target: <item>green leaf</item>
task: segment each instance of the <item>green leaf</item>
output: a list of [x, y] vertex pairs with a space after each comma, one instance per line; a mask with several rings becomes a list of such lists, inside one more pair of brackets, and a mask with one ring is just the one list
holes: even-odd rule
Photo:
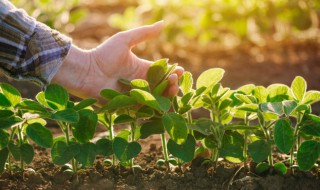
[[13, 116], [14, 116], [14, 112], [13, 112], [9, 110], [0, 110], [0, 120], [4, 120], [8, 119]]
[[114, 124], [122, 124], [126, 123], [133, 122], [136, 120], [130, 116], [126, 114], [122, 114], [118, 116], [117, 116], [114, 121]]
[[211, 95], [209, 96], [213, 97], [216, 97], [220, 89], [222, 88], [221, 83], [216, 83], [218, 84], [213, 85], [211, 89], [211, 93], [210, 91]]
[[313, 136], [318, 137], [320, 137], [320, 117], [319, 117], [315, 115], [309, 114], [304, 115], [304, 116], [300, 125], [300, 132], [304, 133], [304, 134]]
[[113, 143], [113, 147], [114, 153], [118, 159], [122, 162], [128, 161], [129, 160], [137, 156], [140, 152], [142, 148], [141, 147], [139, 143], [135, 142], [128, 143], [125, 139], [117, 137], [115, 137]]
[[277, 172], [283, 175], [285, 175], [287, 173], [287, 169], [284, 163], [276, 163], [275, 162], [274, 167], [276, 171]]
[[11, 107], [11, 103], [10, 102], [6, 96], [4, 94], [0, 93], [0, 107], [4, 107], [7, 108]]
[[274, 141], [279, 150], [283, 153], [288, 154], [294, 144], [294, 139], [295, 141], [293, 130], [291, 126], [290, 120], [283, 118], [285, 119], [280, 119], [276, 121], [274, 129]]
[[38, 145], [43, 147], [46, 148], [51, 148], [53, 144], [53, 136], [50, 130], [43, 126], [39, 123], [33, 123], [29, 125], [28, 125], [26, 129], [26, 133], [29, 137], [32, 140]]
[[269, 171], [269, 167], [270, 167], [268, 163], [262, 162], [258, 164], [257, 165], [255, 169], [255, 173], [260, 174], [261, 174], [267, 171], [268, 169]]
[[11, 105], [12, 106], [14, 107], [16, 105], [21, 101], [21, 95], [19, 91], [17, 89], [10, 85], [6, 83], [1, 83], [0, 86], [1, 91], [4, 95], [9, 101]]
[[246, 95], [241, 94], [237, 93], [233, 95], [236, 97], [236, 98], [244, 103], [249, 104], [253, 103], [250, 98]]
[[105, 98], [110, 100], [111, 99], [115, 98], [117, 96], [122, 95], [121, 93], [116, 91], [112, 89], [103, 89], [100, 93], [101, 96]]
[[11, 141], [10, 141], [8, 145], [8, 148], [11, 153], [16, 161], [20, 161], [21, 158], [25, 163], [30, 164], [33, 159], [34, 155], [34, 151], [33, 147], [29, 144], [25, 143], [20, 146], [13, 143], [15, 142]]
[[180, 159], [185, 162], [189, 162], [194, 158], [196, 141], [195, 140], [193, 136], [189, 134], [186, 140], [183, 144], [178, 144], [174, 141], [171, 139], [169, 139], [167, 146], [168, 149], [171, 154], [176, 157]]
[[212, 85], [214, 85], [220, 81], [223, 77], [225, 71], [223, 69], [219, 68], [215, 68], [207, 70], [202, 73], [201, 73], [196, 82], [196, 88], [198, 89], [202, 87], [206, 87], [206, 88]]
[[162, 116], [163, 124], [166, 130], [170, 136], [173, 141], [179, 144], [184, 143], [187, 138], [188, 134], [187, 133], [187, 127], [185, 119], [182, 116], [175, 113], [167, 113]]
[[97, 100], [92, 98], [87, 98], [89, 99], [85, 99], [76, 104], [73, 108], [74, 110], [78, 111], [85, 108], [90, 106], [97, 102]]
[[96, 154], [96, 148], [95, 144], [94, 144], [90, 142], [86, 142], [88, 143], [82, 144], [80, 146], [80, 151], [75, 157], [78, 162], [84, 166], [91, 166], [95, 160]]
[[317, 160], [319, 156], [320, 148], [320, 143], [314, 140], [310, 140], [302, 143], [299, 148], [297, 154], [297, 159], [300, 170], [305, 171], [309, 170], [313, 167]]
[[69, 97], [68, 92], [62, 87], [56, 84], [50, 84], [44, 93], [47, 104], [53, 109], [56, 110], [63, 110], [66, 108]]
[[67, 163], [73, 158], [80, 152], [80, 145], [76, 143], [72, 143], [69, 145], [67, 145], [67, 143], [63, 141], [56, 141], [53, 145], [52, 149], [51, 150], [51, 156], [53, 163], [59, 165], [63, 165]]
[[311, 91], [306, 92], [305, 96], [302, 102], [302, 104], [312, 104], [320, 101], [320, 93], [319, 91], [315, 91], [311, 90]]
[[295, 101], [293, 101], [287, 100], [289, 101], [284, 101], [282, 102], [283, 106], [284, 113], [288, 116], [291, 115], [291, 114], [295, 109], [298, 105]]
[[25, 143], [21, 145], [20, 148], [21, 159], [26, 163], [29, 164], [31, 163], [34, 157], [34, 150], [32, 146], [29, 144]]
[[189, 104], [192, 99], [194, 95], [194, 92], [190, 92], [185, 94], [184, 94], [180, 100], [182, 106], [189, 105]]
[[33, 113], [47, 114], [48, 113], [47, 109], [42, 106], [42, 105], [35, 101], [31, 100], [24, 100], [18, 104], [17, 107], [18, 108], [24, 110], [28, 110], [28, 112]]
[[114, 110], [128, 107], [132, 106], [137, 104], [137, 103], [134, 99], [134, 98], [124, 95], [118, 95], [112, 99], [106, 104], [102, 107], [100, 111], [110, 110]]
[[301, 104], [297, 106], [295, 110], [297, 112], [301, 112], [306, 111], [310, 109], [310, 105], [306, 104]]
[[45, 92], [42, 91], [40, 92], [36, 95], [36, 100], [42, 105], [48, 108], [50, 108], [50, 107], [47, 102], [45, 98]]
[[171, 106], [171, 102], [170, 99], [167, 98], [162, 96], [156, 95], [154, 95], [155, 98], [158, 103], [160, 110], [165, 111], [163, 112], [167, 112], [169, 111]]
[[6, 147], [7, 147], [9, 140], [9, 135], [10, 137], [9, 133], [8, 133], [5, 131], [1, 129], [0, 130], [0, 150]]
[[248, 152], [250, 156], [251, 156], [254, 161], [254, 162], [258, 163], [263, 161], [267, 158], [270, 153], [271, 148], [269, 144], [264, 140], [258, 140], [248, 145]]
[[10, 152], [13, 156], [16, 161], [20, 161], [21, 155], [19, 146], [17, 145], [12, 141], [11, 140], [8, 144], [8, 148]]
[[9, 117], [8, 119], [0, 120], [0, 129], [6, 129], [15, 125], [23, 121], [21, 118], [17, 117]]
[[139, 118], [149, 118], [154, 116], [154, 114], [155, 114], [153, 109], [149, 107], [145, 106], [141, 107], [136, 113], [136, 117]]
[[193, 84], [193, 80], [192, 75], [190, 72], [186, 71], [186, 73], [185, 71], [179, 80], [180, 88], [183, 94], [184, 95], [190, 92], [191, 92]]
[[168, 59], [160, 59], [151, 64], [148, 70], [147, 75], [147, 80], [149, 84], [152, 88], [158, 85], [164, 78], [166, 74], [168, 66]]
[[91, 140], [93, 137], [96, 130], [98, 119], [96, 113], [90, 110], [81, 110], [78, 112], [80, 118], [78, 122], [71, 125], [72, 129], [73, 136], [81, 143], [85, 143]]
[[138, 89], [134, 89], [130, 91], [130, 96], [134, 98], [137, 102], [143, 104], [152, 108], [156, 110], [160, 110], [160, 108], [156, 99], [153, 95], [145, 91]]
[[267, 97], [268, 93], [266, 88], [262, 86], [256, 86], [254, 90], [253, 91], [253, 95], [257, 98], [258, 102], [259, 103], [263, 103], [267, 101]]
[[158, 95], [162, 95], [165, 91], [167, 88], [169, 84], [169, 81], [168, 80], [164, 80], [158, 85], [157, 85], [153, 91], [153, 94]]
[[267, 89], [268, 93], [267, 102], [280, 102], [289, 98], [288, 91], [289, 91], [289, 87], [285, 85], [281, 84], [273, 84], [269, 86], [268, 87]]
[[246, 104], [242, 105], [236, 108], [239, 110], [245, 111], [248, 112], [257, 112], [259, 108], [257, 104]]
[[135, 79], [131, 81], [131, 87], [137, 89], [139, 89], [145, 91], [150, 92], [150, 90], [149, 85], [147, 81], [142, 79]]
[[51, 115], [51, 118], [55, 120], [61, 121], [69, 123], [75, 123], [79, 121], [79, 116], [78, 111], [77, 113], [74, 109], [68, 108], [67, 109], [59, 111], [56, 112]]
[[283, 115], [283, 109], [282, 102], [272, 102], [274, 103], [269, 102], [267, 103], [263, 103], [259, 105], [261, 111], [264, 112], [271, 112], [276, 114], [280, 116]]
[[245, 94], [246, 95], [251, 95], [255, 88], [255, 85], [251, 84], [247, 84], [247, 85], [242, 86], [236, 90], [238, 91], [236, 92], [241, 92]]
[[210, 119], [206, 118], [201, 118], [197, 120], [196, 120], [194, 124], [188, 124], [187, 126], [189, 129], [197, 131], [204, 135], [208, 135], [212, 134], [211, 127], [213, 126], [213, 122]]
[[141, 128], [140, 129], [140, 134], [141, 134], [140, 138], [143, 139], [144, 139], [150, 136], [150, 135], [157, 134], [161, 134], [165, 132], [164, 129], [164, 127], [161, 119], [154, 119], [142, 124]]
[[299, 100], [297, 101], [302, 102], [303, 99], [306, 92], [307, 86], [306, 81], [301, 76], [297, 76], [292, 82], [291, 87], [291, 89], [296, 100]]
[[221, 111], [225, 109], [231, 105], [232, 101], [231, 99], [225, 99], [220, 103], [219, 108], [220, 112]]
[[2, 174], [4, 172], [6, 163], [7, 160], [9, 155], [9, 151], [8, 148], [3, 148], [5, 149], [0, 149], [0, 174]]
[[243, 156], [243, 152], [242, 148], [240, 144], [231, 144], [227, 143], [229, 144], [224, 144], [220, 150], [220, 156], [225, 158], [227, 160], [233, 163], [240, 163], [242, 162], [244, 158]]
[[96, 143], [96, 154], [98, 155], [109, 156], [113, 154], [112, 143], [113, 142], [108, 139], [102, 138], [103, 139], [99, 139]]
[[116, 135], [116, 137], [121, 138], [122, 138], [127, 141], [129, 140], [129, 136], [131, 135], [131, 131], [130, 131], [126, 129], [125, 129], [121, 131]]

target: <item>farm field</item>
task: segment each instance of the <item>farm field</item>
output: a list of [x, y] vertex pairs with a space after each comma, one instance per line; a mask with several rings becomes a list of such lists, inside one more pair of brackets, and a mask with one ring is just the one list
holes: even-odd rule
[[[132, 51], [137, 55], [145, 59], [157, 61], [164, 73], [161, 80], [149, 78], [145, 81], [128, 81], [132, 88], [130, 92], [115, 96], [112, 91], [105, 91], [103, 96], [115, 104], [107, 103], [101, 108], [95, 107], [90, 99], [84, 103], [85, 107], [71, 107], [62, 101], [49, 99], [49, 91], [44, 101], [56, 101], [58, 108], [47, 105], [34, 97], [42, 90], [32, 83], [21, 81], [17, 82], [0, 75], [0, 82], [8, 83], [20, 91], [22, 97], [32, 99], [46, 109], [51, 114], [46, 125], [53, 135], [53, 141], [49, 147], [57, 145], [60, 140], [54, 140], [59, 136], [67, 134], [62, 129], [70, 130], [70, 143], [65, 136], [67, 146], [71, 145], [73, 140], [80, 145], [96, 146], [95, 160], [91, 159], [89, 150], [82, 160], [73, 154], [68, 161], [56, 157], [52, 160], [53, 148], [43, 147], [43, 142], [35, 141], [30, 132], [26, 132], [25, 137], [34, 148], [33, 162], [24, 165], [25, 171], [18, 170], [22, 163], [15, 160], [14, 152], [11, 158], [13, 170], [5, 170], [0, 176], [0, 189], [191, 189], [316, 189], [320, 186], [319, 167], [320, 143], [319, 138], [320, 92], [320, 37], [311, 31], [274, 40], [269, 33], [260, 34], [263, 41], [251, 38], [249, 29], [246, 35], [239, 33], [237, 39], [230, 35], [217, 34], [220, 40], [211, 37], [205, 40], [173, 26], [173, 21], [164, 16], [165, 26], [163, 33], [157, 38], [137, 46]], [[86, 49], [94, 48], [109, 37], [122, 30], [153, 22], [158, 17], [143, 9], [149, 10], [150, 6], [140, 6], [149, 1], [132, 1], [128, 0], [108, 1], [99, 0], [95, 1], [83, 1], [69, 10], [86, 10], [80, 21], [71, 26], [64, 26], [58, 29], [71, 36], [74, 44]], [[165, 80], [165, 74], [170, 72], [170, 66], [163, 62], [163, 58], [168, 58], [170, 64], [176, 63], [192, 74], [193, 82], [190, 87], [189, 76], [184, 76], [184, 80], [180, 80], [180, 91], [177, 99], [157, 98]], [[90, 127], [90, 134], [83, 135], [72, 129], [73, 123], [79, 122], [68, 116], [55, 114], [66, 109], [74, 109], [85, 122], [99, 123], [97, 127]], [[114, 133], [111, 136], [108, 119], [86, 117], [85, 114], [94, 115], [103, 113], [110, 117], [115, 112], [119, 120], [112, 119]], [[142, 132], [143, 122], [152, 122], [156, 126], [159, 119], [163, 122], [162, 130], [156, 129]], [[8, 98], [12, 107], [33, 113], [40, 112], [21, 103], [15, 104]], [[99, 149], [97, 142], [102, 139], [107, 139], [113, 142], [100, 141], [100, 143], [114, 150], [110, 153]], [[218, 132], [205, 133], [200, 127], [219, 128]], [[4, 103], [0, 103], [0, 111], [12, 109]], [[188, 14], [182, 12], [181, 24], [188, 20]], [[124, 105], [115, 100], [117, 96], [129, 96], [119, 101], [128, 103]], [[319, 7], [309, 9], [315, 10], [318, 22], [320, 20]], [[79, 98], [67, 95], [73, 103], [80, 102]], [[116, 151], [116, 147], [133, 145], [131, 148]], [[176, 5], [167, 2], [168, 9], [173, 11]], [[52, 85], [52, 91], [63, 91], [60, 87]], [[63, 157], [62, 152], [57, 147], [55, 155]], [[74, 161], [78, 165], [88, 165], [74, 170]], [[137, 7], [144, 13], [132, 12], [133, 7]], [[170, 155], [163, 150], [163, 146], [168, 146]], [[5, 143], [0, 141], [0, 151], [2, 151]], [[92, 106], [94, 111], [87, 111], [86, 106]], [[123, 109], [130, 109], [129, 114], [123, 114]], [[165, 14], [159, 7], [155, 12]], [[13, 132], [8, 128], [0, 128], [4, 131]], [[312, 29], [319, 31], [319, 24]], [[203, 30], [212, 30], [204, 25]], [[238, 42], [230, 45], [227, 41]], [[157, 69], [153, 76], [161, 72]], [[153, 103], [148, 103], [151, 95]], [[127, 19], [136, 16], [140, 19]], [[14, 140], [19, 141], [18, 133]], [[142, 110], [136, 108], [137, 103]], [[202, 91], [201, 87], [208, 89]], [[126, 141], [121, 142], [120, 137]], [[123, 17], [118, 16], [123, 13]]]

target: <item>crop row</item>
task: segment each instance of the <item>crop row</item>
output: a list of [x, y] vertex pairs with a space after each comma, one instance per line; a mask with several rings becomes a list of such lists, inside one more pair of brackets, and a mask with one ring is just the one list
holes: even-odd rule
[[[211, 156], [206, 161], [216, 165], [220, 157], [234, 163], [244, 163], [246, 168], [249, 157], [257, 163], [256, 172], [261, 173], [272, 167], [280, 173], [285, 174], [288, 168], [304, 170], [309, 170], [316, 166], [320, 151], [320, 118], [312, 113], [311, 104], [318, 102], [320, 98], [320, 92], [312, 90], [308, 91], [306, 81], [301, 77], [297, 77], [292, 81], [291, 88], [283, 84], [273, 84], [267, 87], [250, 84], [242, 86], [235, 90], [222, 86], [220, 82], [224, 74], [224, 69], [215, 68], [204, 71], [194, 83], [191, 72], [185, 72], [180, 80], [180, 95], [170, 98], [162, 95], [169, 83], [167, 78], [177, 65], [169, 65], [166, 58], [153, 63], [148, 71], [146, 80], [138, 79], [130, 81], [121, 78], [120, 82], [131, 87], [130, 91], [122, 93], [109, 89], [103, 89], [100, 93], [108, 102], [99, 108], [93, 105], [98, 102], [94, 99], [85, 99], [79, 102], [72, 102], [67, 91], [59, 85], [53, 84], [47, 86], [46, 90], [38, 93], [34, 100], [22, 98], [18, 90], [6, 83], [0, 83], [0, 172], [15, 169], [13, 159], [20, 163], [19, 168], [24, 169], [24, 164], [30, 164], [34, 157], [34, 149], [33, 144], [50, 149], [52, 162], [58, 165], [66, 165], [68, 170], [76, 172], [79, 168], [92, 165], [98, 154], [106, 157], [105, 163], [112, 165], [121, 165], [133, 168], [140, 167], [134, 164], [134, 159], [141, 151], [140, 139], [144, 139], [152, 135], [161, 135], [163, 158], [156, 162], [161, 165], [166, 165], [169, 171], [171, 165], [181, 165], [189, 162], [204, 151], [210, 150]], [[59, 125], [64, 135], [54, 138], [52, 133], [46, 126], [46, 120], [53, 120]], [[102, 124], [109, 132], [109, 136], [92, 143], [98, 123]], [[210, 118], [201, 118], [195, 119], [192, 115], [193, 111], [200, 108], [207, 110], [210, 114]], [[288, 159], [275, 163], [275, 151], [286, 154]], [[113, 128], [120, 124], [128, 124], [130, 127], [115, 134]]]

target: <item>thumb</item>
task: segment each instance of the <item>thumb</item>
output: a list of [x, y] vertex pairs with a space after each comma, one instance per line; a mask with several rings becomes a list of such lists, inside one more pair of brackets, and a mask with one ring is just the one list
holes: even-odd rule
[[148, 25], [140, 27], [122, 32], [120, 33], [122, 33], [121, 37], [124, 38], [121, 40], [125, 40], [130, 48], [144, 41], [154, 38], [159, 35], [163, 27], [163, 21], [159, 21], [151, 25]]

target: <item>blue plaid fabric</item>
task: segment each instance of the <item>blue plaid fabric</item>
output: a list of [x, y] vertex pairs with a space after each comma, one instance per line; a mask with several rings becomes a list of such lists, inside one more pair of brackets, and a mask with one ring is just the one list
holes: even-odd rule
[[60, 33], [37, 21], [33, 18], [27, 15], [27, 14], [23, 9], [18, 9], [7, 0], [1, 0], [0, 3], [0, 70], [4, 72], [8, 76], [20, 80], [30, 80], [42, 86], [49, 84], [51, 80], [61, 65], [64, 58], [67, 54], [71, 46], [71, 39]]

